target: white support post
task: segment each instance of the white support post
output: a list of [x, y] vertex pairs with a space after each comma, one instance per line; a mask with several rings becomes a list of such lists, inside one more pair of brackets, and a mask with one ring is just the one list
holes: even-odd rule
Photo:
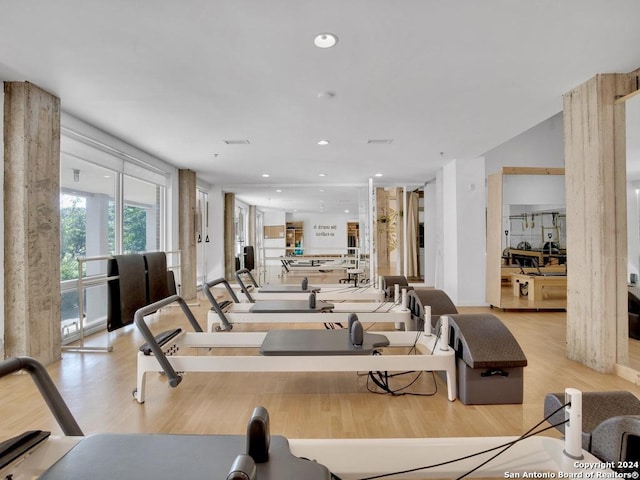
[[424, 307], [424, 331], [427, 336], [431, 336], [431, 306], [427, 305], [425, 306]]
[[440, 318], [440, 329], [441, 333], [440, 338], [440, 351], [447, 351], [449, 347], [449, 317], [443, 314]]
[[565, 391], [565, 403], [569, 404], [565, 409], [565, 420], [569, 420], [565, 425], [565, 448], [563, 453], [572, 459], [583, 459], [582, 448], [582, 392], [576, 389], [568, 388]]

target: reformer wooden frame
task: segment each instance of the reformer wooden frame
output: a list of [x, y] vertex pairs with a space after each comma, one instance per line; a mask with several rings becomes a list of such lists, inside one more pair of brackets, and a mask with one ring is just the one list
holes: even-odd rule
[[[331, 355], [297, 356], [235, 356], [215, 355], [199, 356], [178, 354], [181, 348], [193, 347], [210, 349], [224, 347], [259, 347], [266, 336], [266, 332], [216, 333], [204, 333], [184, 300], [176, 294], [137, 311], [134, 320], [146, 341], [150, 351], [148, 355], [140, 351], [137, 358], [137, 386], [133, 393], [135, 399], [140, 403], [145, 402], [145, 382], [147, 373], [163, 370], [171, 387], [177, 387], [183, 378], [176, 372], [330, 372], [385, 371], [444, 371], [446, 376], [448, 400], [455, 401], [457, 394], [455, 352], [448, 346], [447, 333], [448, 328], [446, 320], [442, 322], [442, 338], [422, 332], [385, 332], [391, 347], [416, 347], [417, 355]], [[147, 326], [144, 317], [171, 303], [178, 303], [196, 332], [180, 332], [161, 346]]]

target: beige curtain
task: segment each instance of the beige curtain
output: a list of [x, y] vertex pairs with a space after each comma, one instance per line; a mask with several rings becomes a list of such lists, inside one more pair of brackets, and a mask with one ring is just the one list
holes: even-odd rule
[[407, 216], [407, 268], [406, 277], [419, 277], [419, 250], [418, 246], [419, 242], [419, 234], [418, 230], [419, 226], [419, 215], [418, 211], [419, 200], [419, 196], [417, 192], [409, 192], [407, 200], [408, 207]]

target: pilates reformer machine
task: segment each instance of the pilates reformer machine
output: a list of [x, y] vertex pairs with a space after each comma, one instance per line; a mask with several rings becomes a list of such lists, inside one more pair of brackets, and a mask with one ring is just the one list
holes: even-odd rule
[[[161, 480], [180, 478], [225, 478], [229, 480], [308, 480], [394, 478], [414, 479], [437, 478], [463, 478], [470, 475], [492, 478], [638, 478], [638, 458], [629, 439], [640, 434], [640, 416], [628, 415], [608, 418], [602, 423], [608, 433], [611, 425], [623, 425], [619, 435], [609, 433], [606, 438], [594, 441], [611, 444], [607, 452], [598, 457], [583, 447], [583, 394], [575, 389], [566, 389], [558, 407], [549, 412], [545, 401], [545, 419], [521, 436], [499, 437], [415, 438], [397, 439], [292, 439], [270, 435], [269, 414], [263, 407], [256, 407], [247, 426], [246, 435], [99, 434], [85, 437], [44, 367], [30, 357], [16, 357], [0, 362], [0, 377], [24, 369], [30, 373], [63, 432], [61, 436], [38, 430], [28, 432], [0, 443], [0, 477], [13, 480], [39, 479], [52, 480], [106, 480], [145, 477]], [[552, 427], [564, 429], [564, 439], [539, 436], [543, 431]], [[551, 427], [539, 428], [547, 420]], [[590, 408], [586, 401], [587, 415]], [[108, 462], [105, 458], [118, 460]]]
[[281, 256], [280, 260], [283, 269], [286, 273], [299, 272], [323, 272], [337, 270], [344, 270], [353, 268], [356, 261], [356, 256], [344, 256], [337, 257], [325, 257], [315, 256], [311, 257], [293, 256]]
[[[211, 304], [212, 308], [208, 313], [207, 320], [207, 331], [222, 331], [231, 330], [234, 323], [276, 323], [280, 322], [329, 323], [346, 323], [351, 313], [357, 313], [359, 318], [363, 322], [389, 322], [399, 324], [406, 324], [411, 321], [411, 314], [405, 304], [398, 304], [394, 302], [354, 302], [332, 303], [317, 299], [317, 293], [313, 290], [295, 299], [263, 300], [252, 303], [241, 303], [226, 279], [220, 278], [206, 283], [203, 287], [203, 291]], [[231, 299], [219, 302], [211, 290], [219, 285], [223, 285]]]
[[24, 480], [38, 478], [44, 480], [106, 480], [140, 478], [166, 480], [179, 478], [196, 479], [256, 480], [329, 480], [331, 476], [327, 468], [316, 462], [296, 457], [291, 453], [287, 438], [280, 436], [270, 436], [269, 413], [262, 407], [255, 408], [248, 423], [246, 435], [98, 434], [85, 437], [44, 367], [31, 357], [14, 357], [0, 363], [0, 377], [24, 369], [29, 371], [65, 436], [57, 437], [42, 431], [30, 431], [0, 443], [0, 477], [9, 480]]
[[369, 301], [385, 301], [385, 292], [374, 285], [354, 286], [342, 284], [329, 284], [309, 285], [307, 277], [303, 278], [299, 284], [273, 284], [260, 286], [249, 269], [241, 269], [236, 272], [235, 277], [240, 290], [240, 294], [249, 302], [256, 300], [288, 300], [305, 298], [311, 291], [316, 292], [317, 300], [332, 301], [356, 301], [360, 302]]
[[[134, 321], [146, 343], [141, 347], [137, 357], [137, 385], [132, 395], [140, 403], [145, 402], [145, 382], [147, 373], [162, 370], [166, 375], [169, 386], [177, 388], [183, 377], [177, 372], [341, 372], [378, 371], [382, 372], [425, 371], [443, 371], [446, 379], [448, 400], [456, 400], [456, 376], [454, 351], [448, 346], [448, 326], [446, 317], [442, 319], [440, 335], [418, 331], [386, 332], [382, 335], [365, 332], [355, 314], [348, 319], [349, 328], [333, 329], [289, 329], [264, 332], [233, 332], [211, 333], [204, 332], [183, 299], [177, 294], [139, 309], [134, 316]], [[172, 303], [178, 303], [194, 331], [184, 333], [180, 328], [155, 335], [150, 330], [144, 317]], [[260, 348], [260, 355], [227, 355], [205, 354], [223, 347]], [[416, 354], [380, 354], [381, 347], [409, 347]], [[193, 347], [207, 353], [199, 355], [183, 355], [179, 352]]]

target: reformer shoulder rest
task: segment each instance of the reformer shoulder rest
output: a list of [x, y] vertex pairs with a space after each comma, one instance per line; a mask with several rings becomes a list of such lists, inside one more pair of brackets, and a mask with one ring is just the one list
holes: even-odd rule
[[[182, 328], [176, 328], [176, 329], [165, 331], [160, 333], [155, 336], [156, 341], [160, 347], [161, 347], [182, 332]], [[148, 356], [152, 354], [152, 350], [148, 343], [145, 343], [138, 348], [143, 354]]]

